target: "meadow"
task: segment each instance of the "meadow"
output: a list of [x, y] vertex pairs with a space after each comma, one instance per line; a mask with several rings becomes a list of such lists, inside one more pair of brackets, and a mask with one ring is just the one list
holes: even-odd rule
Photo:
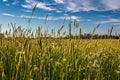
[[66, 38], [61, 38], [59, 34], [63, 27], [63, 25], [58, 31], [58, 37], [46, 37], [47, 34], [44, 33], [44, 37], [41, 37], [41, 32], [40, 27], [38, 27], [37, 32], [37, 37], [33, 37], [34, 34], [29, 30], [25, 31], [22, 31], [21, 27], [15, 28], [14, 26], [11, 32], [11, 30], [6, 32], [5, 35], [0, 37], [0, 80], [120, 80], [120, 39], [111, 39], [113, 38], [105, 39], [93, 39], [94, 32], [95, 30], [98, 26], [93, 30], [93, 33], [90, 39], [81, 39], [81, 37], [77, 38], [71, 38], [71, 25], [69, 25], [69, 38], [65, 39]]

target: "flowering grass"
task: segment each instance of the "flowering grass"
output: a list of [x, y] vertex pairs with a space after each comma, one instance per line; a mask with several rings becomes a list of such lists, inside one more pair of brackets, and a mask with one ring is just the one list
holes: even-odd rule
[[33, 38], [35, 39], [27, 38], [4, 38], [2, 39], [2, 43], [0, 46], [0, 80], [120, 80], [120, 40], [112, 39], [107, 39], [85, 40], [79, 39], [81, 40], [70, 39], [72, 40], [64, 39], [47, 39]]

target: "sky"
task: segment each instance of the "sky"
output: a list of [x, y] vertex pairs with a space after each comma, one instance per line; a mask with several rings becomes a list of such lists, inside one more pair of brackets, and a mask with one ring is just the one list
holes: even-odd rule
[[[65, 26], [63, 29], [63, 31], [67, 31], [68, 29], [68, 24], [69, 22], [74, 20], [75, 18], [79, 23], [79, 28], [81, 28], [83, 33], [91, 33], [92, 31], [96, 26], [96, 25], [100, 23], [101, 24], [99, 28], [96, 31], [97, 34], [106, 34], [108, 30], [108, 28], [110, 29], [113, 25], [114, 27], [113, 32], [116, 33], [120, 34], [120, 3], [119, 5], [120, 0], [0, 0], [0, 24], [2, 24], [2, 28], [4, 32], [6, 30], [12, 27], [9, 26], [8, 28], [8, 24], [13, 23], [13, 24], [16, 23], [16, 27], [17, 26], [21, 25], [23, 28], [27, 28], [28, 26], [28, 21], [31, 17], [33, 9], [36, 3], [37, 3], [37, 5], [33, 15], [32, 18], [30, 27], [34, 30], [39, 26], [43, 28], [43, 30], [46, 28], [50, 29], [48, 30], [54, 29], [56, 30], [60, 28], [66, 16]], [[45, 22], [46, 17], [47, 15], [47, 21], [45, 25]], [[76, 32], [80, 29], [77, 29], [73, 31]]]

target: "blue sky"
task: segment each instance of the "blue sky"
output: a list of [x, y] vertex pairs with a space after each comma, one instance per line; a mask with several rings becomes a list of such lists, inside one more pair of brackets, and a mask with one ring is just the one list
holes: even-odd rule
[[[28, 24], [28, 19], [30, 18], [32, 10], [36, 3], [37, 1], [38, 3], [36, 9], [34, 13], [33, 18], [31, 22], [31, 26], [34, 31], [38, 26], [42, 26], [44, 31], [45, 28], [43, 27], [48, 27], [49, 29], [49, 30], [53, 28], [57, 30], [61, 25], [62, 24], [65, 17], [66, 17], [67, 21], [65, 23], [64, 31], [68, 30], [67, 25], [69, 20], [73, 20], [76, 19], [78, 20], [80, 24], [79, 27], [82, 28], [82, 32], [85, 33], [90, 33], [96, 25], [96, 24], [101, 23], [101, 25], [96, 32], [102, 34], [107, 33], [108, 28], [111, 28], [113, 24], [114, 26], [115, 27], [113, 31], [119, 33], [120, 33], [120, 3], [119, 5], [120, 0], [36, 0], [0, 0], [0, 24], [4, 25], [2, 27], [3, 30], [9, 29], [8, 24], [9, 23], [16, 23], [17, 26], [20, 25], [24, 28], [26, 28]], [[44, 22], [46, 15], [48, 15], [47, 22], [46, 26], [45, 24], [44, 26]], [[78, 31], [77, 29], [76, 31]]]

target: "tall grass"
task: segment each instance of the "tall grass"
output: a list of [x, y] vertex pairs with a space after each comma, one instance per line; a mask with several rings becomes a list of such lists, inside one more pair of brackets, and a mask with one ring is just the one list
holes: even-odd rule
[[[88, 41], [90, 40], [84, 40], [80, 39], [76, 40], [71, 38], [72, 33], [71, 32], [71, 28], [72, 26], [70, 22], [69, 27], [69, 39], [64, 39], [60, 38], [58, 41], [57, 37], [55, 38], [41, 37], [42, 32], [40, 27], [38, 27], [37, 32], [35, 35], [37, 35], [37, 37], [32, 38], [30, 34], [35, 34], [30, 30], [23, 30], [20, 26], [16, 27], [11, 24], [12, 28], [13, 27], [12, 31], [6, 31], [10, 33], [4, 35], [10, 36], [6, 38], [2, 37], [0, 40], [2, 39], [2, 45], [0, 45], [0, 80], [119, 80], [120, 78], [120, 48], [119, 50], [120, 45], [119, 38], [118, 40], [112, 39], [107, 39], [103, 40], [101, 39]], [[63, 26], [58, 30], [60, 34], [61, 29], [62, 30]], [[79, 35], [81, 34], [81, 30], [80, 28]], [[8, 35], [13, 35], [11, 36]]]
[[[39, 28], [34, 33], [32, 30], [29, 26], [31, 21], [32, 17], [28, 20], [28, 28], [26, 29], [22, 29], [21, 26], [16, 27], [16, 24], [11, 23], [12, 29], [6, 31], [5, 37], [0, 35], [0, 80], [120, 80], [120, 39], [104, 39], [106, 40], [101, 39], [97, 39], [97, 40], [93, 39], [95, 31], [100, 25], [99, 23], [93, 30], [92, 33], [90, 40], [81, 38], [82, 33], [82, 29], [80, 28], [79, 27], [79, 23], [75, 19], [72, 23], [71, 20], [68, 25], [68, 33], [69, 39], [64, 39], [60, 37], [64, 35], [67, 36], [66, 32], [62, 32], [66, 18], [64, 20], [62, 25], [56, 33], [54, 29], [53, 28], [50, 32], [48, 29], [43, 32], [41, 31], [41, 27], [37, 27]], [[74, 33], [72, 35], [72, 29], [74, 26], [77, 30], [79, 28], [79, 33], [78, 34], [79, 38], [77, 39], [72, 38]], [[34, 14], [37, 3], [36, 3], [34, 9], [33, 7], [32, 16]], [[109, 34], [110, 36], [112, 33], [113, 27], [112, 27]], [[49, 16], [46, 16], [45, 20], [45, 24], [46, 26], [47, 17]], [[0, 25], [0, 34], [1, 32], [1, 26], [3, 25]]]

